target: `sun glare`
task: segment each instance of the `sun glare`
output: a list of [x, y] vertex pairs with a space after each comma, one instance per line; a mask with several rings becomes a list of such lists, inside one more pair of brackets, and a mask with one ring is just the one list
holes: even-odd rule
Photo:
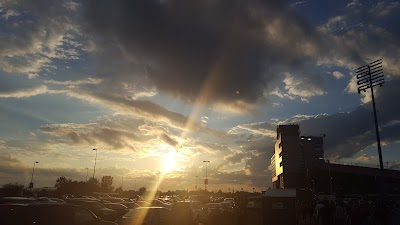
[[162, 172], [166, 173], [170, 172], [174, 170], [176, 166], [176, 156], [174, 152], [175, 151], [171, 151], [165, 155], [163, 161], [162, 168]]

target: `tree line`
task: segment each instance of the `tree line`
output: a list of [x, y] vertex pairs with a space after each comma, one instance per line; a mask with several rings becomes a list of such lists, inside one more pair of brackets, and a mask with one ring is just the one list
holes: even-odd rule
[[[131, 190], [129, 191], [124, 191], [122, 187], [114, 188], [113, 183], [113, 176], [102, 176], [101, 181], [96, 178], [91, 178], [87, 181], [78, 181], [67, 178], [63, 176], [56, 179], [55, 186], [55, 190], [41, 190], [39, 194], [40, 196], [61, 197], [68, 194], [70, 195], [79, 196], [91, 195], [95, 192], [109, 193], [116, 192], [114, 193], [135, 194], [142, 194], [146, 192], [146, 188], [142, 187], [136, 192]], [[33, 196], [33, 191], [27, 187], [19, 183], [10, 183], [8, 184], [4, 184], [0, 189], [0, 197], [11, 196]]]

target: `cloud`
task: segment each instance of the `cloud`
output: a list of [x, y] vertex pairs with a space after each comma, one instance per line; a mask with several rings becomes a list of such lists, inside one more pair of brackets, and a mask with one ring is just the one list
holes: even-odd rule
[[30, 88], [25, 88], [14, 90], [9, 90], [7, 91], [5, 90], [1, 91], [0, 89], [0, 98], [27, 98], [38, 95], [44, 94], [48, 92], [48, 90], [47, 86], [43, 85], [39, 86]]
[[333, 77], [337, 79], [340, 79], [344, 77], [344, 74], [338, 71], [334, 71], [332, 74]]
[[[382, 59], [383, 63], [384, 73], [389, 76], [398, 77], [400, 73], [400, 69], [396, 66], [399, 62], [398, 54], [400, 54], [400, 48], [398, 44], [399, 37], [392, 33], [387, 29], [378, 26], [373, 23], [370, 24], [356, 21], [356, 24], [352, 24], [352, 15], [343, 15], [331, 18], [328, 22], [318, 27], [319, 35], [324, 36], [324, 44], [327, 54], [320, 55], [317, 60], [318, 64], [329, 66], [338, 66], [352, 71], [361, 66], [374, 61], [377, 59]], [[328, 47], [329, 45], [334, 47]]]
[[[301, 132], [307, 135], [315, 135], [326, 134], [324, 141], [326, 156], [339, 159], [345, 157], [349, 157], [371, 145], [375, 145], [375, 133], [372, 108], [371, 104], [367, 103], [359, 106], [354, 111], [345, 113], [339, 113], [331, 115], [326, 115], [314, 118], [299, 121]], [[392, 80], [386, 84], [376, 92], [376, 99], [381, 136], [382, 142], [392, 143], [399, 139], [400, 127], [398, 123], [394, 122], [399, 120], [400, 111], [393, 103], [392, 97], [400, 94], [398, 90], [399, 80]]]
[[358, 0], [353, 0], [349, 3], [348, 3], [346, 7], [349, 8], [357, 8], [362, 6], [362, 3]]
[[11, 17], [18, 16], [20, 15], [20, 13], [12, 9], [8, 9], [6, 12], [1, 15], [1, 17], [2, 17], [7, 20]]
[[[21, 4], [9, 1], [2, 4], [3, 8], [8, 11], [1, 16], [9, 18], [11, 16], [19, 18], [24, 16], [24, 19], [20, 19], [12, 23], [3, 23], [4, 29], [0, 38], [0, 67], [3, 72], [14, 74], [21, 74], [29, 76], [31, 78], [38, 77], [40, 73], [47, 72], [55, 69], [54, 60], [77, 60], [80, 56], [79, 50], [73, 44], [74, 37], [78, 35], [77, 30], [77, 24], [72, 22], [72, 17], [65, 17], [65, 10], [53, 2], [48, 4], [45, 8], [53, 8], [51, 15], [42, 14], [41, 10], [38, 6], [45, 1], [39, 1], [26, 4]], [[18, 11], [25, 12], [19, 16]]]
[[[124, 2], [93, 1], [85, 6], [88, 25], [87, 31], [93, 31], [97, 48], [102, 50], [97, 53], [99, 77], [124, 82], [132, 81], [155, 85], [159, 91], [192, 103], [207, 104], [213, 105], [217, 110], [226, 110], [237, 113], [245, 113], [257, 110], [257, 103], [265, 101], [264, 91], [269, 88], [269, 84], [280, 70], [281, 66], [300, 67], [303, 62], [318, 54], [318, 45], [312, 30], [296, 15], [287, 9], [286, 5], [272, 1], [250, 1], [245, 3], [241, 1], [232, 1], [228, 4], [224, 1], [196, 1], [187, 2], [173, 1], [146, 1]], [[109, 63], [111, 58], [120, 60], [115, 66]], [[111, 15], [106, 18], [100, 15], [107, 15]]]
[[397, 11], [398, 12], [400, 8], [400, 2], [398, 1], [387, 2], [379, 1], [381, 2], [377, 2], [376, 6], [370, 9], [369, 13], [374, 16], [380, 17], [384, 17], [389, 15]]
[[326, 94], [326, 92], [324, 91], [317, 85], [311, 80], [307, 78], [299, 79], [289, 73], [286, 73], [286, 77], [283, 81], [285, 85], [284, 89], [286, 90], [288, 95], [291, 96], [300, 97], [302, 101], [306, 101], [307, 102], [310, 97], [319, 96]]

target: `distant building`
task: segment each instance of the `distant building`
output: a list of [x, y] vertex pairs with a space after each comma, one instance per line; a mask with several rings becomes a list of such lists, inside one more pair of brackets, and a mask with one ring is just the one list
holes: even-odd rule
[[272, 184], [273, 188], [303, 188], [310, 187], [309, 180], [311, 168], [317, 162], [324, 158], [323, 141], [323, 137], [306, 136], [308, 137], [300, 136], [299, 125], [277, 125], [277, 140], [275, 144], [275, 150], [273, 156], [271, 157], [272, 179]]
[[379, 196], [378, 193], [383, 193], [388, 194], [392, 197], [400, 201], [400, 171], [396, 170], [373, 168], [367, 166], [332, 163], [324, 159], [323, 137], [307, 136], [300, 136], [300, 130], [299, 125], [279, 125], [277, 128], [277, 138], [274, 153], [271, 158], [272, 188], [279, 189], [301, 189], [318, 193], [332, 193], [338, 195], [372, 196]]

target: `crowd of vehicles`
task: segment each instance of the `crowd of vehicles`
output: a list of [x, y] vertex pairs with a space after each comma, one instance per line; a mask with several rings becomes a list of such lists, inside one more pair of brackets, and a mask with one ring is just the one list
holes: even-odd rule
[[72, 196], [64, 196], [64, 198], [44, 198], [4, 197], [0, 199], [0, 221], [8, 221], [4, 224], [17, 225], [31, 224], [52, 225], [56, 224], [65, 225], [140, 225], [161, 225], [178, 224], [182, 225], [213, 224], [219, 224], [215, 221], [227, 221], [233, 219], [235, 208], [235, 200], [232, 198], [220, 198], [216, 199], [210, 198], [206, 201], [205, 200], [199, 201], [194, 198], [182, 200], [176, 197], [172, 198], [139, 199], [125, 198], [103, 197], [83, 196], [79, 198]]

